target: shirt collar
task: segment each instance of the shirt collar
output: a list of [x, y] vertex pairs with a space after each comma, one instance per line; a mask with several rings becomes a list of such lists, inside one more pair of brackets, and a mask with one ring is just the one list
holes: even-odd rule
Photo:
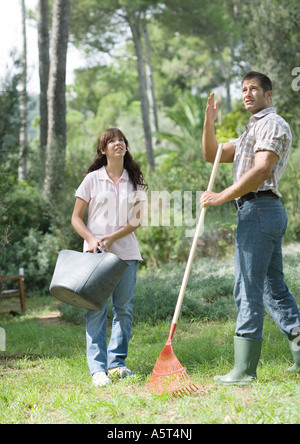
[[276, 111], [274, 107], [267, 107], [269, 108], [265, 108], [255, 114], [251, 116], [250, 121], [258, 120], [271, 113], [276, 113]]
[[[106, 169], [104, 166], [99, 169], [98, 177], [100, 180], [109, 181], [111, 182], [111, 180], [107, 173]], [[128, 170], [124, 169], [122, 175], [120, 179], [120, 181], [127, 181], [129, 180], [129, 176], [127, 171]]]

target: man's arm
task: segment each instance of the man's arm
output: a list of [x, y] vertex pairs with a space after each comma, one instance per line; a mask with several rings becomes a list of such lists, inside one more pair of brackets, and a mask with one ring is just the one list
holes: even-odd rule
[[[207, 104], [205, 115], [205, 119], [203, 129], [202, 144], [204, 157], [206, 161], [213, 163], [215, 159], [218, 147], [218, 142], [215, 135], [214, 124], [215, 119], [216, 121], [218, 110], [218, 101], [214, 102], [214, 93], [211, 93], [208, 99]], [[223, 143], [223, 148], [222, 155], [220, 161], [222, 163], [231, 163], [233, 162], [235, 150], [233, 145], [231, 142]]]
[[235, 199], [257, 189], [263, 182], [269, 178], [278, 160], [278, 155], [271, 151], [260, 151], [255, 154], [255, 165], [246, 173], [236, 183], [222, 191], [221, 193], [206, 192], [201, 195], [201, 207], [212, 206], [217, 206]]

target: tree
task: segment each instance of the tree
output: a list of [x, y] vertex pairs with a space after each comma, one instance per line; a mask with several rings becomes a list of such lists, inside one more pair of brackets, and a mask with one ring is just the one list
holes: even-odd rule
[[[0, 177], [0, 193], [1, 197], [0, 214], [0, 254], [2, 259], [3, 251], [9, 242], [12, 231], [11, 225], [4, 222], [6, 217], [10, 212], [10, 202], [5, 202], [5, 198], [11, 190], [12, 185], [16, 180], [17, 176], [16, 159], [18, 159], [19, 143], [20, 134], [19, 133], [20, 128], [19, 99], [19, 93], [18, 89], [19, 83], [19, 74], [12, 73], [12, 70], [9, 70], [0, 82], [0, 162], [1, 166]], [[19, 61], [15, 59], [15, 54], [11, 53], [11, 57], [14, 61], [14, 66], [19, 68]], [[0, 264], [2, 268], [3, 263]]]
[[22, 58], [21, 63], [22, 67], [21, 78], [20, 107], [20, 126], [19, 149], [19, 155], [18, 178], [19, 180], [23, 180], [26, 178], [27, 168], [27, 142], [28, 144], [27, 135], [27, 53], [26, 30], [26, 15], [25, 0], [21, 0], [20, 3], [21, 7], [22, 27]]
[[66, 61], [68, 41], [70, 10], [70, 0], [54, 0], [53, 9], [52, 31], [51, 54], [48, 90], [47, 94], [48, 102], [48, 125], [45, 178], [44, 189], [46, 194], [51, 198], [60, 190], [64, 176], [66, 137], [66, 104], [65, 93], [66, 71]]
[[299, 42], [300, 38], [299, 24], [300, 18], [300, 3], [294, 0], [253, 0], [246, 6], [242, 1], [239, 8], [240, 12], [240, 19], [243, 24], [243, 50], [242, 55], [243, 59], [247, 61], [247, 66], [252, 69], [266, 73], [272, 80], [274, 84], [274, 102], [279, 112], [286, 112], [293, 115], [299, 115], [299, 93], [292, 90], [292, 71], [294, 67], [299, 66], [300, 48]]
[[[148, 100], [149, 104], [150, 118], [151, 123], [152, 131], [157, 132], [159, 131], [159, 127], [157, 109], [155, 89], [154, 84], [153, 73], [152, 54], [150, 38], [148, 33], [147, 24], [144, 24], [144, 38], [146, 50], [145, 49], [146, 54], [145, 61], [146, 81]], [[156, 138], [153, 138], [153, 145], [156, 145], [157, 141]]]
[[[209, 68], [209, 73], [211, 77], [211, 83], [210, 88], [222, 85], [226, 88], [226, 104], [227, 112], [231, 112], [231, 94], [230, 87], [236, 75], [236, 71], [238, 50], [240, 43], [240, 26], [236, 21], [237, 7], [236, 2], [240, 0], [186, 0], [183, 2], [180, 0], [164, 0], [165, 7], [162, 12], [160, 21], [167, 29], [175, 34], [180, 34], [189, 38], [193, 36], [198, 39], [198, 52], [208, 52], [209, 56], [209, 67], [205, 65], [205, 69]], [[200, 78], [208, 74], [202, 69]]]
[[152, 134], [150, 120], [150, 114], [148, 98], [147, 91], [147, 85], [145, 69], [145, 62], [143, 53], [142, 40], [142, 28], [140, 23], [141, 19], [140, 15], [138, 11], [134, 11], [126, 10], [126, 18], [131, 30], [135, 47], [137, 58], [137, 65], [139, 85], [141, 106], [142, 115], [145, 139], [146, 146], [147, 160], [148, 166], [150, 170], [154, 170], [155, 166], [154, 155], [152, 141]]
[[38, 0], [38, 14], [37, 18], [38, 28], [38, 37], [39, 59], [39, 69], [40, 91], [40, 156], [42, 165], [45, 165], [46, 155], [47, 138], [48, 126], [48, 111], [47, 94], [49, 74], [50, 59], [49, 54], [49, 9], [48, 0]]
[[149, 170], [154, 170], [155, 166], [150, 116], [145, 69], [145, 58], [143, 44], [144, 29], [148, 19], [147, 15], [151, 15], [151, 11], [157, 4], [158, 0], [91, 0], [87, 2], [80, 0], [75, 0], [74, 5], [72, 26], [71, 31], [77, 46], [84, 45], [87, 47], [109, 53], [120, 38], [120, 35], [125, 35], [128, 28], [129, 27], [133, 41], [137, 60], [137, 67], [141, 109], [148, 166]]
[[[7, 72], [3, 80], [1, 78], [0, 89], [0, 161], [2, 173], [8, 173], [15, 178], [17, 174], [17, 169], [15, 165], [18, 155], [19, 141], [20, 125], [19, 102], [19, 93], [18, 89], [19, 83], [19, 73], [12, 74], [11, 72]], [[18, 68], [19, 61], [15, 60], [14, 65]], [[10, 57], [14, 58], [13, 53]]]

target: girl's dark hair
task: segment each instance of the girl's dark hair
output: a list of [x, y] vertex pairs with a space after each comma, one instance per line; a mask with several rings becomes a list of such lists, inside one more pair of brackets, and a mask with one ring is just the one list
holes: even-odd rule
[[99, 137], [97, 143], [97, 155], [94, 161], [86, 171], [85, 175], [102, 167], [107, 165], [107, 160], [106, 155], [101, 152], [105, 149], [109, 141], [110, 140], [115, 137], [123, 138], [126, 146], [126, 153], [124, 157], [124, 168], [128, 171], [129, 177], [132, 183], [135, 190], [137, 190], [137, 186], [139, 185], [147, 188], [147, 184], [145, 183], [144, 178], [139, 165], [133, 158], [128, 149], [129, 144], [127, 139], [121, 130], [117, 128], [109, 128], [101, 133]]

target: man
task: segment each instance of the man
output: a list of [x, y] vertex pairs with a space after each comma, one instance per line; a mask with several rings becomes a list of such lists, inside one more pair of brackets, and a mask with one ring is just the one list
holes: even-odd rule
[[[242, 82], [242, 91], [244, 106], [251, 114], [249, 125], [246, 130], [239, 138], [224, 144], [221, 162], [226, 163], [233, 162], [234, 184], [219, 193], [209, 192], [202, 193], [201, 202], [202, 207], [219, 205], [235, 199], [238, 215], [235, 252], [235, 278], [234, 297], [238, 312], [234, 341], [235, 363], [233, 370], [225, 376], [218, 376], [214, 379], [226, 384], [252, 382], [256, 377], [256, 369], [261, 355], [264, 308], [266, 308], [282, 332], [287, 335], [295, 363], [289, 370], [300, 372], [300, 314], [295, 301], [284, 282], [281, 243], [287, 224], [286, 214], [280, 200], [278, 185], [287, 164], [292, 140], [290, 128], [286, 121], [278, 115], [272, 105], [272, 84], [270, 79], [263, 74], [252, 71], [245, 75]], [[203, 132], [203, 152], [207, 162], [214, 162], [218, 145], [213, 125], [218, 111], [218, 103], [214, 101], [213, 92], [208, 99]]]

